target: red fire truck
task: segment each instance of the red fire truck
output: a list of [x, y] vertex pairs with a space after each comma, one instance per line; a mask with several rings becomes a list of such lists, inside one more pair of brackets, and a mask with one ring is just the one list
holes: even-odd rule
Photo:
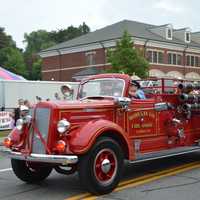
[[78, 171], [80, 179], [86, 189], [95, 194], [103, 194], [111, 192], [119, 183], [123, 168], [124, 160], [128, 160], [131, 164], [143, 161], [194, 152], [200, 150], [200, 103], [200, 95], [197, 94], [199, 88], [198, 84], [189, 83], [177, 80], [163, 79], [157, 80], [150, 80], [150, 84], [146, 84], [146, 80], [141, 82], [147, 98], [145, 99], [132, 99], [128, 98], [128, 90], [132, 79], [128, 75], [120, 74], [101, 74], [89, 78], [81, 82], [80, 84], [76, 101], [54, 101], [40, 102], [31, 110], [25, 114], [17, 122], [16, 128], [11, 132], [4, 142], [5, 147], [0, 150], [2, 154], [10, 157], [13, 170], [16, 176], [23, 181], [30, 183], [34, 183], [45, 180], [54, 168], [58, 172], [67, 175]]

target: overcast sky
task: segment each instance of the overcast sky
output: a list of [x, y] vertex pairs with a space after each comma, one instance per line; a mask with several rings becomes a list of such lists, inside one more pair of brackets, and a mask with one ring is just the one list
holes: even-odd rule
[[0, 26], [5, 28], [7, 33], [11, 35], [17, 43], [18, 47], [24, 47], [23, 38], [24, 32], [29, 33], [32, 31], [40, 29], [44, 29], [49, 31], [59, 29], [66, 28], [71, 25], [78, 26], [84, 21], [90, 27], [92, 31], [125, 19], [138, 21], [158, 25], [170, 23], [173, 24], [174, 28], [190, 27], [194, 31], [200, 31], [200, 0], [97, 0], [23, 0], [0, 0]]

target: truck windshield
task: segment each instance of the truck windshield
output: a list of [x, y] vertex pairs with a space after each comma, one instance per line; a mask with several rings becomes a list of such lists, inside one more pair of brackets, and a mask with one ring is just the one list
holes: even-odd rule
[[113, 78], [106, 78], [102, 79], [98, 79], [90, 80], [82, 84], [79, 97], [81, 98], [99, 96], [106, 96], [117, 97], [121, 97], [123, 94], [125, 83], [123, 79]]

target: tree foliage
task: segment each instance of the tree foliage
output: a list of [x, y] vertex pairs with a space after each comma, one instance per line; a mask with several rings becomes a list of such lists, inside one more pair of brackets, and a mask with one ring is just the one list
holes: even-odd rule
[[16, 48], [16, 44], [10, 35], [8, 35], [5, 33], [5, 29], [2, 27], [0, 27], [0, 49], [7, 47], [11, 47]]
[[36, 53], [42, 50], [43, 49], [47, 48], [53, 45], [55, 45], [55, 42], [51, 40], [49, 33], [45, 30], [37, 30], [39, 31], [34, 31], [29, 34], [25, 33], [24, 36], [24, 42], [26, 45], [25, 50], [25, 54], [29, 54]]
[[38, 55], [38, 52], [51, 46], [55, 45], [55, 42], [51, 40], [50, 36], [48, 32], [44, 30], [37, 30], [39, 31], [34, 31], [29, 34], [25, 33], [24, 36], [24, 42], [26, 45], [24, 53], [24, 57], [27, 68], [28, 76], [29, 79], [33, 80], [37, 80], [41, 79], [41, 63], [40, 59]]
[[37, 54], [42, 50], [61, 42], [65, 42], [66, 41], [90, 32], [90, 28], [84, 23], [77, 27], [71, 26], [67, 27], [69, 28], [49, 32], [45, 30], [40, 30], [34, 31], [28, 34], [26, 32], [24, 35], [24, 39], [25, 47], [24, 51], [16, 47], [16, 43], [15, 42], [10, 35], [6, 34], [4, 27], [0, 27], [0, 65], [9, 70], [15, 73], [22, 75], [26, 78], [32, 80], [37, 80], [41, 79], [41, 70], [42, 60]]
[[86, 34], [90, 32], [90, 28], [84, 23], [78, 27], [70, 26], [66, 29], [62, 29], [57, 31], [52, 31], [49, 33], [51, 40], [55, 42], [55, 43], [59, 43], [70, 40], [74, 38], [78, 37], [84, 34]]
[[34, 31], [29, 34], [26, 33], [24, 36], [25, 39], [24, 42], [26, 45], [24, 55], [25, 61], [27, 68], [28, 74], [28, 78], [32, 80], [36, 80], [41, 79], [41, 59], [38, 55], [38, 53], [42, 50], [52, 46], [58, 43], [64, 42], [87, 33], [90, 31], [90, 28], [84, 23], [78, 27], [70, 26], [66, 29], [63, 29], [49, 32], [45, 30], [42, 30]]
[[135, 48], [134, 47], [134, 43], [131, 38], [127, 31], [125, 31], [121, 39], [122, 40], [117, 41], [116, 44], [116, 48], [114, 49], [108, 49], [107, 56], [107, 61], [111, 63], [112, 67], [111, 68], [107, 70], [107, 72], [118, 73], [123, 73], [131, 75], [134, 73], [140, 77], [146, 77], [148, 74], [149, 64], [144, 57], [142, 53], [142, 52]]
[[15, 41], [13, 40], [11, 36], [6, 34], [4, 28], [0, 27], [0, 66], [2, 66], [8, 70], [9, 70], [15, 73], [25, 76], [27, 75], [25, 66], [24, 61], [23, 54], [20, 49], [17, 48], [16, 45]]
[[25, 69], [24, 59], [22, 53], [16, 48], [8, 47], [6, 47], [0, 50], [0, 63], [2, 63], [2, 66], [6, 68], [8, 70], [21, 75], [23, 76], [27, 76], [26, 67]]

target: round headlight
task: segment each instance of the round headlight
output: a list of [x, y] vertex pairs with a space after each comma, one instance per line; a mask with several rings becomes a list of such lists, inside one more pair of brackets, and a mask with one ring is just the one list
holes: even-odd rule
[[57, 125], [57, 129], [59, 133], [63, 133], [68, 130], [70, 126], [70, 122], [69, 122], [65, 119], [63, 119], [59, 121]]
[[24, 124], [23, 119], [18, 119], [16, 123], [16, 128], [20, 131], [21, 131], [23, 127], [23, 122]]

